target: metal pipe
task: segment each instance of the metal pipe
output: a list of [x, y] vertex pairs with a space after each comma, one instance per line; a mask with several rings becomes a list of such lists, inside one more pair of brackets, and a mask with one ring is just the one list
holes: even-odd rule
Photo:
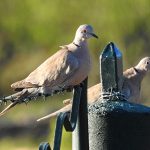
[[81, 95], [80, 102], [78, 118], [75, 130], [74, 131], [72, 137], [72, 150], [89, 150], [89, 142], [88, 125], [88, 120], [87, 103], [87, 80], [88, 82], [87, 78], [83, 83]]

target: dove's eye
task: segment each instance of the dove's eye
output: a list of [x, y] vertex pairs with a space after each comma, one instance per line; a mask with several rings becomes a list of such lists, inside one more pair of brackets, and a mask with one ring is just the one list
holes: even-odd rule
[[88, 31], [86, 30], [81, 31], [84, 33], [85, 33]]
[[150, 62], [147, 62], [147, 66], [149, 63]]

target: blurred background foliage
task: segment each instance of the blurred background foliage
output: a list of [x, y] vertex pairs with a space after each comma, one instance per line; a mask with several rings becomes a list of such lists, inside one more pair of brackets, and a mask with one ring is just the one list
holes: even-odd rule
[[[84, 24], [91, 24], [94, 28], [96, 34], [100, 36], [99, 41], [92, 39], [89, 42], [90, 51], [93, 59], [93, 69], [89, 77], [89, 86], [96, 84], [99, 80], [99, 55], [103, 48], [109, 41], [113, 41], [121, 50], [123, 54], [124, 64], [124, 69], [135, 65], [143, 56], [150, 56], [150, 16], [150, 0], [123, 0], [125, 1], [115, 0], [111, 1], [101, 0], [89, 1], [91, 0], [67, 0], [26, 0], [22, 1], [18, 0], [1, 0], [0, 3], [0, 73], [0, 95], [7, 95], [13, 93], [10, 87], [10, 84], [25, 77], [48, 57], [58, 50], [58, 46], [66, 44], [73, 40], [75, 32], [79, 25]], [[53, 98], [49, 98], [44, 102], [41, 100], [29, 103], [27, 107], [24, 105], [20, 105], [10, 112], [4, 117], [1, 118], [0, 124], [6, 121], [13, 122], [18, 122], [22, 123], [32, 118], [33, 121], [42, 116], [62, 106], [62, 100], [71, 96], [71, 94], [65, 94], [60, 96], [54, 96]], [[50, 131], [48, 136], [41, 139], [41, 137], [33, 138], [29, 136], [17, 139], [10, 137], [0, 139], [0, 150], [24, 150], [37, 149], [39, 142], [52, 140], [54, 128], [54, 121], [50, 121]], [[144, 81], [142, 87], [142, 100], [145, 105], [150, 105], [149, 101], [150, 97], [149, 90], [150, 75], [148, 75]], [[71, 150], [71, 134], [65, 133], [63, 142], [62, 149], [67, 150]], [[37, 130], [36, 124], [34, 130]], [[0, 109], [4, 108], [2, 105]]]

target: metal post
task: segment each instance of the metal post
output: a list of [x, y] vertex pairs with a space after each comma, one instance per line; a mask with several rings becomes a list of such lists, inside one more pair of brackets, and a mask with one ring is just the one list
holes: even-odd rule
[[[73, 97], [72, 108], [71, 112], [68, 112], [60, 113], [57, 118], [55, 133], [54, 141], [54, 145], [53, 150], [60, 150], [61, 144], [62, 132], [63, 126], [65, 127], [66, 131], [73, 132], [76, 127], [76, 134], [75, 138], [73, 135], [74, 143], [75, 143], [73, 147], [74, 150], [87, 150], [89, 149], [88, 132], [88, 127], [87, 108], [87, 79], [83, 82], [82, 87], [80, 85], [74, 87]], [[43, 142], [45, 143], [41, 143], [39, 147], [39, 150], [49, 150], [51, 149], [49, 143], [47, 142]], [[76, 126], [77, 123], [77, 128]]]
[[74, 86], [73, 99], [72, 110], [69, 116], [69, 112], [60, 113], [57, 118], [56, 128], [55, 130], [54, 145], [53, 150], [60, 150], [61, 145], [62, 131], [63, 126], [65, 127], [66, 131], [73, 132], [76, 126], [77, 118], [79, 110], [80, 104], [81, 93], [82, 91], [80, 86], [76, 86], [75, 88]]
[[72, 150], [89, 150], [89, 143], [88, 126], [88, 121], [87, 104], [87, 79], [83, 82], [84, 86], [83, 85], [81, 95], [80, 102], [78, 118], [75, 130], [74, 129], [72, 140]]
[[100, 56], [100, 81], [102, 84], [102, 91], [100, 92], [104, 93], [109, 92], [113, 90], [114, 91], [120, 91], [122, 86], [123, 67], [122, 62], [122, 55], [118, 48], [111, 42], [105, 48]]
[[126, 101], [121, 93], [122, 79], [122, 56], [120, 52], [112, 42], [106, 46], [100, 57], [100, 78], [102, 85], [101, 96], [99, 100], [93, 104], [89, 106], [89, 122], [88, 120], [89, 126], [89, 149], [92, 150], [150, 150], [150, 141], [149, 143], [150, 135], [150, 108], [145, 106], [136, 104], [130, 103]]

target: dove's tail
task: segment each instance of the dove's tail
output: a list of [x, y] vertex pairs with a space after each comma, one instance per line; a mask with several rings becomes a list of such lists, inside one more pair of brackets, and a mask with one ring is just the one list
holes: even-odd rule
[[4, 103], [2, 102], [7, 103], [9, 101], [11, 101], [11, 104], [6, 107], [1, 113], [0, 111], [0, 116], [4, 115], [5, 113], [16, 105], [24, 102], [25, 103], [26, 103], [33, 99], [33, 98], [37, 98], [39, 96], [39, 92], [37, 88], [32, 88], [28, 89], [25, 89], [21, 91], [6, 97], [1, 98], [1, 102]]
[[31, 100], [40, 96], [48, 96], [51, 94], [45, 94], [41, 93], [41, 91], [40, 87], [38, 88], [32, 88], [24, 89], [21, 91], [16, 93], [9, 96], [8, 96], [1, 98], [0, 97], [1, 102], [5, 102], [5, 103], [9, 101], [14, 102], [17, 100], [18, 101], [20, 102], [18, 103], [27, 102]]
[[52, 113], [41, 118], [37, 120], [37, 122], [45, 120], [56, 116], [60, 113], [63, 112], [67, 112], [71, 111], [72, 105], [73, 104], [69, 104], [64, 107]]
[[9, 105], [1, 112], [0, 111], [0, 116], [3, 116], [8, 110], [12, 108], [17, 104], [18, 104], [18, 101], [14, 102]]

